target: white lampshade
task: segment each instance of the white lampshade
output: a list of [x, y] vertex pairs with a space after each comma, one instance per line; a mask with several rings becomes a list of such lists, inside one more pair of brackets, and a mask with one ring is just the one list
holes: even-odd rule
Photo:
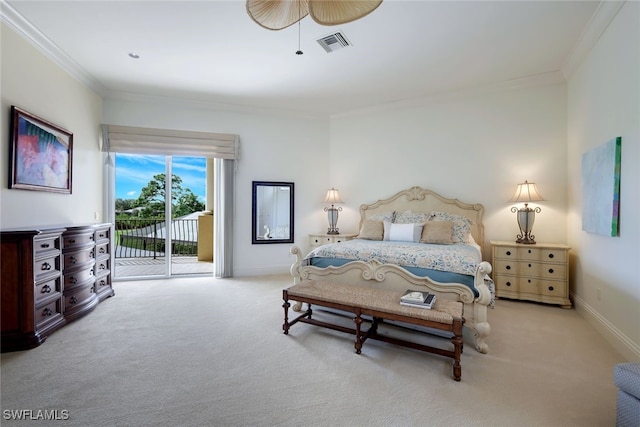
[[525, 179], [525, 182], [517, 185], [516, 191], [513, 197], [508, 201], [513, 202], [521, 202], [528, 203], [534, 201], [544, 201], [543, 197], [542, 197], [538, 191], [535, 183], [529, 183]]
[[328, 203], [332, 204], [343, 203], [341, 199], [337, 189], [333, 188], [329, 189], [325, 198], [324, 203]]

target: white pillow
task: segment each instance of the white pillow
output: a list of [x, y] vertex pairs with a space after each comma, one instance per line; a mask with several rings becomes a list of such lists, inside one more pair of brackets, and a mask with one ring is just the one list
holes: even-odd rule
[[420, 239], [422, 234], [423, 224], [403, 224], [391, 223], [387, 221], [384, 221], [384, 235], [383, 240], [388, 241], [395, 241], [418, 242]]

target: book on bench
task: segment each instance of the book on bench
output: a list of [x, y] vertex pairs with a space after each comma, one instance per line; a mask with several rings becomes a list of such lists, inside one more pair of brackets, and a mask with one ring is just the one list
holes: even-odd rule
[[401, 298], [400, 303], [401, 305], [424, 308], [431, 309], [435, 303], [436, 299], [436, 295], [428, 292], [423, 291], [407, 290]]

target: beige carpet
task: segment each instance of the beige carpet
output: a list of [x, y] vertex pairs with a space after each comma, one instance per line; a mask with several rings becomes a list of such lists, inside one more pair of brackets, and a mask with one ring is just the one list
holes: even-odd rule
[[[353, 336], [304, 324], [293, 325], [288, 337], [282, 333], [283, 315], [281, 289], [292, 282], [287, 275], [258, 278], [159, 280], [115, 283], [116, 296], [103, 302], [92, 313], [54, 333], [36, 350], [2, 354], [1, 383], [2, 425], [149, 426], [614, 426], [616, 391], [612, 376], [614, 364], [624, 360], [575, 310], [500, 299], [488, 316], [492, 324], [489, 355], [478, 354], [467, 340], [462, 358], [462, 382], [451, 379], [451, 359], [375, 341], [367, 341], [360, 356], [353, 352]], [[7, 421], [7, 410], [49, 410], [68, 411], [68, 421]]]

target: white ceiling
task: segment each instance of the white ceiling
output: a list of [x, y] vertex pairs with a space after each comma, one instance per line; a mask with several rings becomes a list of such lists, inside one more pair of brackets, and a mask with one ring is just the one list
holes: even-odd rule
[[[266, 30], [252, 21], [246, 13], [244, 0], [174, 1], [56, 1], [8, 0], [3, 6], [3, 19], [10, 15], [14, 27], [18, 26], [48, 52], [103, 96], [135, 96], [170, 97], [236, 108], [263, 109], [333, 115], [377, 106], [544, 75], [559, 75], [599, 5], [598, 1], [425, 1], [385, 0], [373, 13], [355, 22], [334, 27], [320, 26], [307, 17], [300, 22], [302, 56], [294, 54], [298, 47], [298, 24], [280, 31]], [[339, 30], [344, 33], [353, 46], [327, 54], [315, 40]], [[130, 59], [130, 51], [140, 55], [140, 59]]]

